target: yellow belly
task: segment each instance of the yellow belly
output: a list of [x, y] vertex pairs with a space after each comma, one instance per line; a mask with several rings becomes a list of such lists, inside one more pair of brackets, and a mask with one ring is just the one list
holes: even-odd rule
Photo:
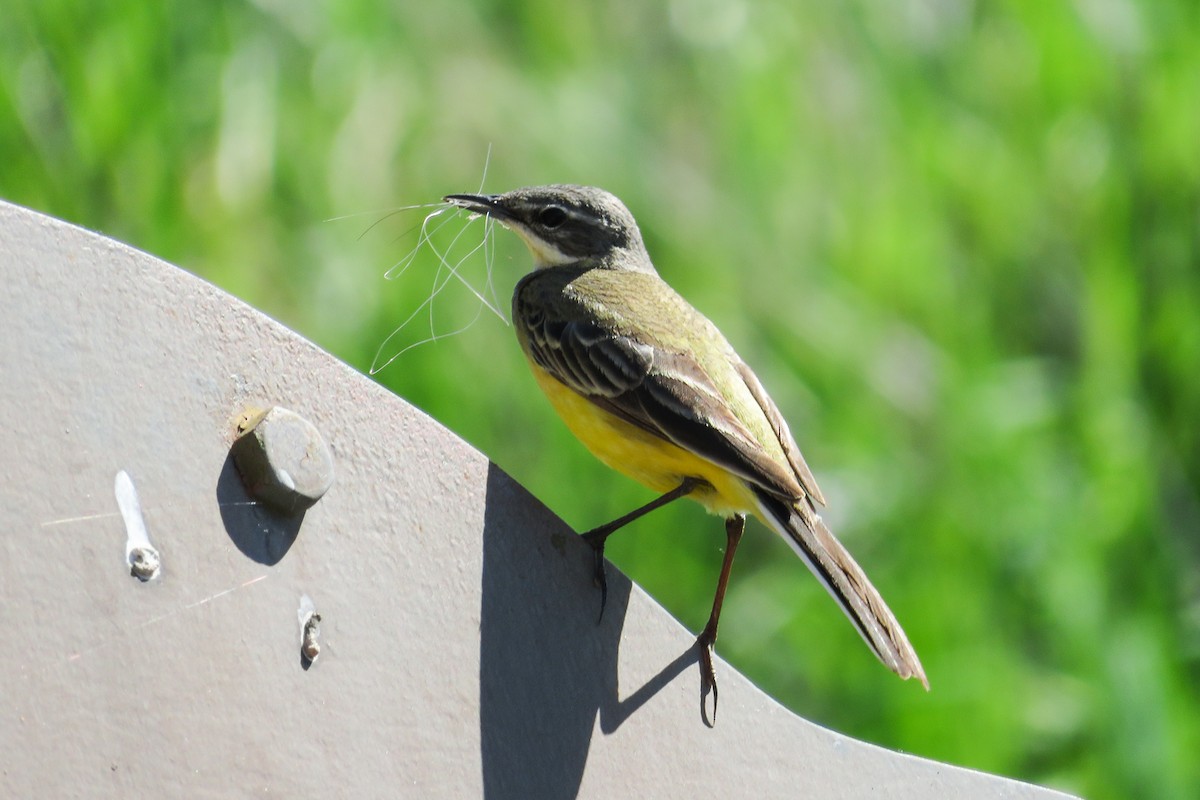
[[530, 363], [536, 380], [572, 433], [603, 463], [659, 493], [673, 490], [686, 478], [699, 478], [708, 485], [696, 489], [689, 496], [706, 507], [710, 512], [724, 516], [754, 511], [754, 496], [743, 480], [718, 465], [631, 424], [602, 409], [570, 389], [541, 368]]

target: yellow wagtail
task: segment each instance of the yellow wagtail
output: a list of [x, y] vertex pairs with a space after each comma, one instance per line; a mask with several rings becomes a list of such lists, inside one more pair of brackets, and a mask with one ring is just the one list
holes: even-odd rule
[[493, 219], [518, 234], [532, 254], [535, 268], [517, 284], [513, 298], [513, 325], [539, 385], [572, 432], [605, 464], [662, 494], [658, 499], [584, 535], [597, 553], [597, 580], [604, 589], [603, 546], [608, 535], [633, 520], [686, 494], [726, 520], [727, 546], [708, 624], [698, 636], [703, 698], [712, 689], [714, 718], [717, 698], [712, 650], [732, 562], [749, 512], [781, 535], [835, 599], [877, 657], [901, 678], [917, 677], [928, 690], [928, 682], [915, 651], [889, 608], [857, 563], [823, 523], [816, 507], [826, 503], [780, 412], [759, 381], [718, 330], [657, 275], [634, 218], [617, 197], [598, 188], [556, 185], [520, 189], [497, 195], [447, 195], [446, 202]]

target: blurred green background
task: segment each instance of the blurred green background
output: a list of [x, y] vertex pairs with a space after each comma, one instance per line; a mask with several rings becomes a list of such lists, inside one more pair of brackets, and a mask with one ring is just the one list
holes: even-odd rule
[[[718, 652], [788, 706], [823, 725], [894, 748], [1100, 797], [1195, 797], [1200, 790], [1200, 185], [1200, 5], [1185, 0], [970, 3], [963, 0], [813, 3], [682, 0], [607, 4], [274, 0], [180, 4], [9, 0], [0, 27], [0, 196], [100, 231], [204, 275], [366, 372], [387, 336], [430, 295], [439, 263], [427, 247], [394, 282], [382, 274], [415, 247], [424, 211], [386, 212], [479, 187], [490, 147], [485, 191], [546, 182], [596, 183], [620, 195], [639, 219], [660, 272], [724, 330], [782, 406], [831, 504], [827, 516], [894, 608], [926, 664], [933, 692], [891, 678], [784, 544], [755, 525], [736, 564]], [[412, 348], [376, 377], [477, 446], [580, 531], [627, 511], [650, 494], [598, 464], [567, 434], [531, 381], [510, 330], [486, 312], [465, 334]], [[614, 537], [609, 556], [694, 631], [705, 622], [724, 538], [719, 522], [681, 503]], [[512, 235], [497, 236], [492, 278], [503, 307], [529, 260]], [[450, 332], [477, 314], [475, 298], [455, 282], [434, 300], [433, 331]], [[424, 312], [386, 344], [385, 357], [431, 335]], [[486, 260], [478, 252], [462, 265], [475, 287], [486, 284]], [[481, 239], [476, 221], [454, 247], [462, 257]], [[452, 219], [443, 245], [465, 224]]]

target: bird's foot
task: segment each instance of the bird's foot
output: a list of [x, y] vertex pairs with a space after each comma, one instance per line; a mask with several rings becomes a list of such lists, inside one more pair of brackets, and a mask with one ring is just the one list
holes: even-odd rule
[[607, 601], [608, 590], [607, 585], [604, 554], [605, 541], [610, 531], [606, 525], [581, 534], [583, 539], [593, 548], [595, 562], [594, 571], [594, 583], [601, 591], [601, 598], [600, 611], [597, 621], [598, 625], [602, 620]]
[[[704, 723], [711, 728], [715, 726], [718, 696], [718, 692], [713, 661], [715, 634], [707, 628], [696, 638], [696, 646], [699, 652], [699, 661], [701, 684], [701, 713]], [[712, 713], [710, 718], [708, 711], [707, 699], [710, 692], [712, 696]]]

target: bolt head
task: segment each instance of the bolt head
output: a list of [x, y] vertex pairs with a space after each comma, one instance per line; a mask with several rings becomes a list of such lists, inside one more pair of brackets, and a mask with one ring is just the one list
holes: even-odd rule
[[299, 415], [285, 408], [276, 406], [254, 416], [243, 415], [243, 422], [238, 426], [241, 434], [232, 447], [233, 459], [251, 496], [277, 511], [290, 515], [301, 513], [317, 502], [332, 485], [334, 478], [333, 458], [328, 446], [314, 425]]
[[143, 546], [133, 548], [128, 557], [131, 575], [144, 582], [151, 580], [158, 575], [161, 563], [159, 554], [153, 547]]

